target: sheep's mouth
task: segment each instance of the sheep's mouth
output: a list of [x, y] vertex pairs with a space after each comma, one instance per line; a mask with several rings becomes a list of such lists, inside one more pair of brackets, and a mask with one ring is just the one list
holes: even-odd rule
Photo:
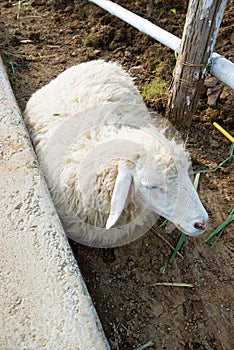
[[197, 236], [203, 233], [206, 229], [202, 230], [197, 230], [197, 229], [192, 232], [192, 233], [187, 231], [181, 226], [179, 224], [175, 224], [176, 227], [183, 233], [189, 236]]

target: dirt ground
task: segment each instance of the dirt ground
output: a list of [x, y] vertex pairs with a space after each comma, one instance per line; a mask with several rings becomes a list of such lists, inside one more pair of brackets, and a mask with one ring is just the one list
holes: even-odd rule
[[[129, 350], [136, 349], [150, 341], [154, 343], [149, 349], [186, 350], [234, 350], [234, 285], [233, 280], [234, 258], [233, 223], [227, 227], [216, 247], [212, 251], [204, 241], [216, 226], [226, 219], [229, 210], [233, 204], [233, 161], [229, 161], [218, 172], [201, 176], [199, 193], [210, 216], [209, 231], [202, 236], [195, 238], [187, 238], [181, 252], [183, 258], [177, 256], [172, 265], [167, 262], [173, 251], [157, 234], [150, 232], [140, 239], [126, 246], [107, 250], [90, 248], [71, 242], [72, 248], [90, 292], [112, 349]], [[78, 63], [99, 58], [118, 61], [136, 77], [136, 84], [142, 92], [148, 106], [164, 115], [167, 99], [167, 90], [171, 81], [175, 58], [173, 52], [87, 1], [77, 1], [74, 6], [66, 6], [62, 9], [53, 9], [49, 1], [39, 0], [21, 2], [21, 8], [16, 0], [1, 0], [0, 9], [0, 52], [8, 71], [9, 77], [18, 103], [22, 111], [31, 94], [66, 68]], [[191, 155], [194, 169], [212, 168], [228, 156], [230, 142], [213, 127], [212, 122], [217, 121], [234, 136], [233, 120], [234, 112], [233, 92], [228, 87], [224, 87], [215, 107], [207, 106], [207, 96], [205, 88], [188, 137], [187, 145]], [[131, 0], [117, 2], [173, 33], [181, 37], [186, 14], [185, 1], [161, 1]], [[234, 1], [228, 1], [215, 49], [219, 53], [233, 61], [234, 27]], [[176, 230], [169, 234], [162, 229], [157, 231], [175, 246], [181, 234]], [[155, 284], [160, 282], [180, 282], [192, 284], [193, 287], [174, 287]], [[156, 81], [157, 93], [152, 95], [150, 88]]]

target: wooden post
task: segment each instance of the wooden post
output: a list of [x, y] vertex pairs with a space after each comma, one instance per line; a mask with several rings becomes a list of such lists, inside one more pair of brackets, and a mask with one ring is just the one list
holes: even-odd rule
[[177, 129], [185, 129], [191, 125], [192, 116], [196, 110], [197, 104], [204, 81], [205, 76], [210, 63], [211, 57], [227, 0], [190, 0], [188, 8], [181, 46], [174, 72], [169, 103], [167, 113], [167, 117]]

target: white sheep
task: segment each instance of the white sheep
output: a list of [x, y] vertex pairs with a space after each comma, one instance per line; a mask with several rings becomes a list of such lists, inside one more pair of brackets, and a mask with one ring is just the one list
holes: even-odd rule
[[152, 118], [130, 76], [116, 63], [96, 60], [69, 68], [48, 84], [33, 94], [27, 104], [24, 116], [32, 137], [33, 142], [56, 207], [67, 234], [72, 239], [86, 245], [101, 247], [113, 247], [129, 243], [146, 233], [160, 215], [171, 221], [180, 229], [189, 235], [196, 236], [207, 228], [208, 216], [188, 175], [189, 163], [188, 156], [182, 144], [177, 144], [174, 139], [167, 139], [164, 134], [165, 130], [160, 127], [161, 117]]

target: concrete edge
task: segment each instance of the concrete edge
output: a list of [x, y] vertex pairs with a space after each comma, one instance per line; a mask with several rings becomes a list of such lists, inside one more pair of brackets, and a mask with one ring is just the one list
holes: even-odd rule
[[0, 192], [0, 239], [1, 243], [0, 266], [0, 348], [4, 350], [24, 349], [37, 350], [41, 349], [92, 350], [110, 349], [95, 309], [62, 227], [39, 169], [36, 157], [11, 87], [2, 61], [0, 56], [0, 177], [1, 181]]

